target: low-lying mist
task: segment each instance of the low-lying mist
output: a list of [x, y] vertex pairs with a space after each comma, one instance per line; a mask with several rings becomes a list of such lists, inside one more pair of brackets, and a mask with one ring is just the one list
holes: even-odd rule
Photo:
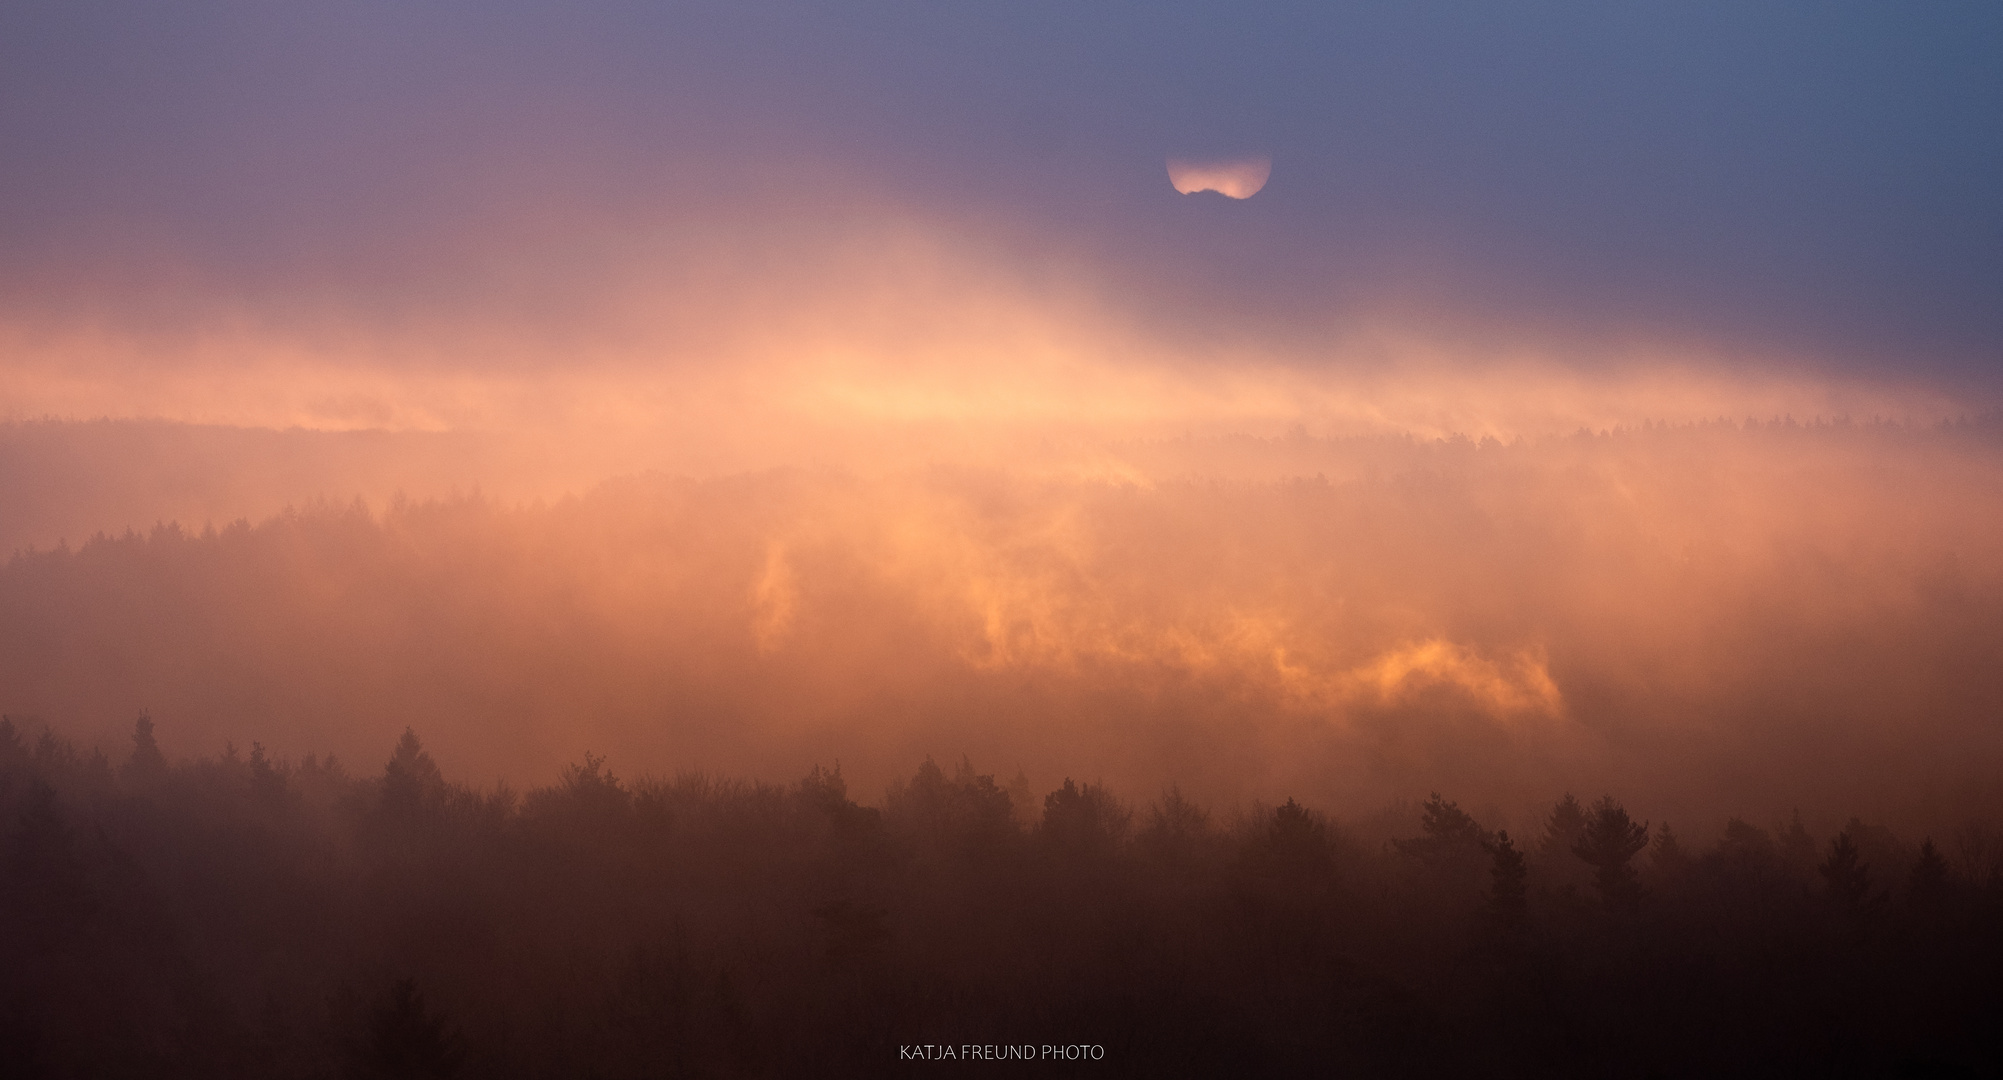
[[859, 792], [879, 790], [928, 755], [1052, 787], [1071, 774], [1143, 800], [1171, 783], [1211, 804], [1298, 797], [1343, 812], [1442, 789], [1501, 825], [1527, 824], [1559, 791], [1617, 791], [1639, 815], [1691, 820], [1870, 817], [1907, 828], [1944, 828], [2003, 803], [2003, 504], [2003, 442], [1993, 421], [1933, 426], [1778, 422], [1656, 426], [1520, 440], [1198, 437], [1120, 443], [1092, 470], [936, 465], [874, 471], [787, 468], [694, 479], [644, 472], [545, 502], [481, 496], [308, 503], [250, 521], [169, 524], [16, 554], [0, 573], [0, 706], [85, 739], [119, 746], [142, 708], [158, 720], [169, 755], [206, 755], [256, 739], [277, 756], [319, 752], [368, 761], [408, 725], [456, 775], [540, 784], [590, 751], [632, 777], [695, 768], [783, 780], [837, 760]]

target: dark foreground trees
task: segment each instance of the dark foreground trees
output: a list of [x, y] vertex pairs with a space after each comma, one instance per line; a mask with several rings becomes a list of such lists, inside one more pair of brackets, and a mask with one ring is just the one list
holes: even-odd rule
[[1632, 822], [1623, 806], [1609, 794], [1594, 804], [1571, 849], [1573, 854], [1595, 870], [1594, 884], [1609, 909], [1633, 909], [1640, 900], [1639, 876], [1629, 863], [1649, 842], [1648, 824]]
[[454, 785], [411, 732], [374, 768], [245, 754], [169, 764], [142, 721], [128, 762], [118, 764], [0, 720], [0, 1075], [21, 1076], [489, 1077], [870, 1076], [922, 1071], [897, 1053], [907, 1045], [1085, 1044], [1104, 1048], [1090, 1070], [1115, 1075], [1599, 1076], [1972, 1075], [2003, 1056], [1993, 1019], [2003, 999], [2003, 889], [1925, 845], [1906, 851], [1886, 832], [1853, 821], [1811, 866], [1762, 828], [1739, 820], [1709, 846], [1663, 829], [1653, 834], [1614, 799], [1561, 802], [1532, 851], [1436, 794], [1401, 834], [1371, 839], [1295, 799], [1230, 815], [1207, 812], [1173, 789], [1138, 811], [1095, 784], [1066, 782], [1025, 815], [1008, 788], [964, 760], [949, 771], [927, 761], [878, 807], [859, 804], [836, 769], [782, 787], [705, 777], [627, 781], [594, 756], [525, 796]]

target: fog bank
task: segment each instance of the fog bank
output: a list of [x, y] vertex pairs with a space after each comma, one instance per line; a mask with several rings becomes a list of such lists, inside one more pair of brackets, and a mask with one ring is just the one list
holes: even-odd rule
[[0, 680], [7, 710], [112, 744], [148, 708], [171, 754], [212, 753], [225, 739], [367, 759], [408, 724], [459, 774], [541, 782], [556, 764], [601, 752], [629, 775], [697, 767], [783, 778], [838, 759], [860, 791], [882, 786], [927, 754], [1050, 785], [1077, 772], [1139, 797], [1174, 782], [1212, 802], [1299, 795], [1342, 809], [1445, 789], [1510, 821], [1563, 790], [1620, 790], [1631, 804], [1683, 819], [1857, 812], [1920, 828], [1997, 806], [2003, 684], [1992, 663], [2003, 628], [2003, 457], [1994, 425], [1795, 424], [1662, 426], [1521, 441], [1196, 437], [1120, 445], [1119, 470], [1099, 475], [945, 465], [882, 473], [788, 468], [700, 480], [640, 474], [545, 504], [487, 498], [307, 505], [249, 523], [183, 523], [17, 556], [0, 573]]

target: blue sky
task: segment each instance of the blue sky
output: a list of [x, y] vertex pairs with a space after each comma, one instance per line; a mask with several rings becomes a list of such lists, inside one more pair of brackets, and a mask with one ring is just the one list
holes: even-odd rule
[[[1096, 267], [1116, 301], [1167, 323], [1319, 326], [1392, 295], [1501, 324], [1676, 335], [1815, 356], [1835, 368], [1991, 376], [2003, 369], [2003, 10], [1989, 4], [1093, 4], [192, 3], [13, 3], [0, 19], [0, 303], [10, 310], [119, 299], [114, 279], [166, 263], [254, 299], [279, 284], [363, 297], [408, 288], [412, 260], [449, 259], [422, 238], [564, 207], [604, 227], [626, 216], [756, 217], [763, 198], [838, 216], [862, 187], [874, 202], [999, 225], [1025, 260], [1047, 244]], [[1168, 154], [1271, 154], [1271, 185], [1245, 204], [1172, 192], [1162, 172]]]

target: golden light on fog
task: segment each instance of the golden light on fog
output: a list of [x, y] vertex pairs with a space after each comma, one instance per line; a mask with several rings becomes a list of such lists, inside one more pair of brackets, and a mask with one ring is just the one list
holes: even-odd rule
[[1271, 174], [1272, 162], [1268, 156], [1214, 160], [1195, 160], [1172, 158], [1167, 161], [1167, 170], [1172, 184], [1178, 192], [1185, 194], [1213, 191], [1233, 199], [1248, 199], [1264, 188]]
[[[109, 327], [86, 312], [0, 313], [0, 350], [10, 369], [0, 388], [0, 418], [141, 418], [253, 428], [493, 433], [540, 447], [544, 474], [571, 468], [571, 488], [647, 467], [703, 475], [803, 462], [864, 469], [920, 461], [1025, 464], [1024, 446], [1065, 448], [1030, 457], [1067, 474], [1131, 475], [1107, 444], [1182, 436], [1379, 435], [1510, 439], [1660, 421], [1892, 416], [1934, 421], [1980, 408], [1940, 388], [1805, 374], [1793, 356], [1759, 367], [1674, 341], [1541, 339], [1535, 328], [1458, 323], [1446, 313], [1350, 315], [1318, 336], [1189, 340], [1144, 320], [1063, 275], [1024, 278], [947, 224], [886, 217], [848, 231], [790, 241], [781, 253], [746, 253], [734, 272], [687, 274], [671, 252], [624, 253], [607, 261], [588, 307], [522, 305], [505, 313], [454, 311], [387, 324], [367, 311], [316, 310], [285, 319], [241, 309], [225, 297], [175, 294], [179, 322]], [[1249, 196], [1271, 170], [1265, 159], [1170, 164], [1179, 189]], [[489, 478], [488, 490], [524, 491]]]
[[1562, 695], [1550, 675], [1542, 649], [1517, 650], [1500, 660], [1481, 655], [1477, 651], [1449, 641], [1431, 639], [1391, 650], [1340, 678], [1339, 685], [1350, 692], [1374, 694], [1380, 701], [1395, 701], [1403, 695], [1430, 686], [1452, 687], [1497, 715], [1529, 714], [1558, 715], [1563, 709]]
[[[807, 731], [868, 778], [865, 745], [884, 769], [927, 751], [1081, 763], [1133, 784], [1204, 775], [1219, 793], [1285, 774], [1308, 759], [1258, 740], [1350, 739], [1440, 716], [1526, 740], [1582, 739], [1620, 703], [1619, 725], [1670, 724], [1670, 705], [1715, 715], [1730, 688], [1804, 661], [1809, 633], [1902, 623], [1901, 597], [1995, 587], [1997, 458], [1976, 441], [1870, 423], [1875, 415], [1938, 425], [1979, 407], [1939, 386], [1847, 377], [1777, 356], [1758, 366], [1670, 340], [1563, 339], [1528, 327], [1382, 314], [1276, 338], [1182, 336], [1061, 275], [1015, 273], [952, 228], [891, 220], [746, 259], [740, 274], [681, 275], [657, 252], [608, 269], [580, 330], [579, 308], [445, 313], [391, 324], [359, 311], [254, 319], [219, 299], [169, 327], [0, 317], [0, 420], [113, 418], [114, 424], [0, 424], [0, 464], [51, 461], [15, 489], [54, 493], [0, 521], [0, 550], [167, 522], [274, 521], [257, 543], [332, 545], [300, 575], [344, 597], [340, 565], [373, 565], [344, 529], [418, 545], [427, 565], [483, 567], [424, 601], [481, 626], [447, 662], [383, 629], [295, 661], [414, 673], [336, 692], [302, 675], [301, 745], [381, 738], [348, 718], [398, 715], [403, 694], [431, 709], [428, 734], [493, 774], [520, 776], [584, 738], [646, 766], [671, 766], [669, 742], [721, 767], [790, 769]], [[110, 717], [127, 697], [170, 683], [216, 741], [255, 730], [168, 656], [151, 677], [122, 684], [77, 666], [64, 690], [25, 665], [53, 713], [76, 694]], [[1757, 593], [1804, 622], [1792, 644], [1717, 650], [1749, 617], [1736, 598]], [[1173, 165], [1178, 188], [1249, 196], [1271, 169], [1265, 160]], [[513, 744], [485, 749], [458, 702], [489, 694], [509, 686]], [[1180, 724], [1189, 743], [1102, 757], [1097, 731]], [[1848, 582], [1830, 590], [1770, 553], [1826, 548]], [[360, 496], [381, 516], [289, 519], [285, 508]], [[593, 647], [560, 663], [543, 625], [572, 627]], [[388, 512], [398, 493], [454, 508]], [[661, 719], [707, 709], [750, 726]], [[947, 742], [929, 736], [925, 711], [955, 719]], [[978, 722], [938, 702], [983, 702]], [[295, 619], [283, 604], [248, 621]]]

